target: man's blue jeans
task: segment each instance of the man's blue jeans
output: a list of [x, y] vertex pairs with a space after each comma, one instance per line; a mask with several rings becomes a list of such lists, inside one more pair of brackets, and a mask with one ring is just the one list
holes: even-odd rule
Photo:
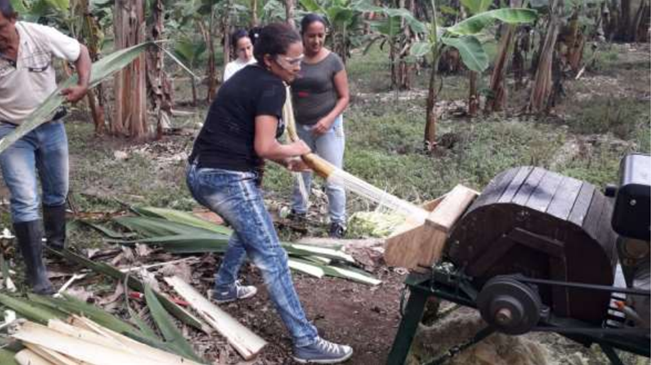
[[[62, 121], [46, 122], [24, 136], [0, 154], [0, 166], [5, 183], [11, 194], [10, 198], [12, 219], [13, 223], [29, 222], [40, 219], [40, 207], [41, 201], [39, 195], [37, 173], [38, 172], [43, 193], [42, 200], [43, 204], [49, 206], [59, 206], [65, 204], [68, 191], [69, 181], [68, 143], [64, 125]], [[15, 130], [16, 126], [12, 124], [0, 122], [0, 138], [4, 137]]]
[[[343, 162], [345, 146], [345, 138], [343, 126], [343, 119], [340, 114], [336, 119], [329, 131], [322, 135], [316, 137], [312, 132], [310, 126], [297, 125], [297, 132], [300, 138], [311, 148], [313, 152], [340, 169], [343, 167]], [[330, 221], [345, 226], [346, 224], [346, 195], [344, 187], [338, 184], [331, 182], [326, 182], [326, 192], [329, 204], [329, 213]], [[294, 185], [292, 210], [296, 213], [303, 214], [307, 212], [307, 200], [303, 197], [297, 184]], [[313, 175], [310, 171], [302, 173], [307, 192], [309, 193]]]
[[257, 173], [207, 168], [198, 168], [192, 163], [187, 172], [187, 184], [194, 198], [201, 204], [218, 214], [233, 227], [234, 232], [229, 241], [228, 249], [224, 256], [222, 264], [216, 275], [215, 290], [222, 290], [234, 285], [240, 267], [246, 255], [251, 259], [261, 272], [270, 297], [291, 335], [295, 346], [300, 347], [312, 344], [317, 338], [316, 328], [307, 320], [293, 284], [288, 264], [288, 255], [281, 246], [270, 216], [264, 205], [262, 194], [256, 184]]

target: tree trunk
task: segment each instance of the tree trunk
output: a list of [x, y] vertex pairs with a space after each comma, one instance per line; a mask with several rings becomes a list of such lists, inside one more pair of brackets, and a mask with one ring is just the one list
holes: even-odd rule
[[[156, 139], [161, 139], [163, 136], [163, 131], [170, 128], [169, 124], [172, 106], [172, 89], [171, 84], [166, 74], [163, 69], [164, 61], [164, 55], [162, 49], [155, 47], [151, 47], [147, 52], [147, 85], [149, 93], [149, 98], [157, 121], [156, 132]], [[156, 41], [163, 38], [164, 26], [164, 4], [163, 0], [156, 0], [152, 2], [152, 22], [149, 28], [149, 36], [152, 41]]]
[[294, 15], [295, 1], [293, 0], [285, 0], [286, 20], [286, 22], [292, 26], [292, 27], [296, 28], [296, 26], [294, 20]]
[[434, 61], [431, 66], [427, 100], [426, 105], [426, 123], [424, 141], [426, 151], [433, 151], [436, 147], [436, 128], [437, 118], [435, 108], [437, 96], [437, 91], [435, 87], [436, 74], [437, 70], [436, 57], [434, 57]]
[[[146, 83], [145, 56], [141, 55], [115, 77], [115, 115], [110, 126], [110, 133], [116, 135], [127, 135], [134, 140], [144, 140], [149, 132], [147, 123], [146, 106]], [[144, 0], [116, 0], [114, 16], [115, 40], [116, 49], [122, 49], [142, 43], [145, 39]]]
[[540, 53], [534, 82], [527, 110], [533, 113], [540, 113], [546, 111], [553, 86], [552, 77], [552, 67], [553, 57], [558, 36], [561, 26], [561, 19], [563, 4], [562, 0], [554, 0], [551, 7], [550, 15], [550, 19], [543, 47]]
[[[406, 21], [402, 18], [401, 23], [401, 28], [403, 31], [399, 48], [398, 81], [398, 88], [401, 90], [409, 90], [411, 87], [411, 74], [414, 65], [406, 61], [409, 54], [410, 46], [413, 41], [414, 36], [410, 28], [406, 25]], [[401, 6], [409, 10], [410, 13], [414, 14], [415, 4], [415, 0], [400, 0]]]
[[479, 108], [479, 98], [478, 89], [477, 85], [478, 73], [474, 71], [469, 71], [469, 86], [468, 109], [468, 115], [472, 117], [472, 116], [476, 116], [477, 112]]
[[[509, 51], [511, 48], [516, 30], [516, 26], [512, 25], [505, 25], [506, 31], [502, 34], [499, 45], [498, 51], [490, 81], [490, 97], [486, 100], [485, 111], [488, 112], [502, 111], [506, 108], [507, 91], [504, 85], [505, 72], [509, 57]], [[521, 6], [521, 1], [517, 0], [512, 0], [510, 5], [513, 9]]]
[[206, 64], [207, 86], [206, 102], [210, 104], [216, 92], [217, 84], [215, 54], [212, 32], [212, 22], [213, 16], [212, 14], [207, 28], [203, 21], [204, 20], [197, 20], [197, 25], [207, 46], [208, 50], [208, 58]]
[[630, 16], [631, 8], [631, 0], [620, 0], [620, 14], [618, 22], [617, 40], [626, 42], [630, 40], [629, 30], [631, 29], [631, 14]]
[[524, 78], [526, 73], [525, 69], [525, 65], [528, 42], [529, 34], [527, 33], [518, 36], [515, 43], [512, 62], [511, 66], [515, 81], [515, 90], [521, 90], [524, 86]]
[[223, 40], [223, 62], [224, 68], [230, 61], [231, 48], [230, 39], [231, 28], [230, 21], [230, 12], [232, 0], [226, 0], [225, 7], [222, 20], [222, 34], [224, 35]]
[[251, 0], [251, 28], [257, 27], [259, 26], [258, 11], [258, 0]]
[[637, 11], [629, 32], [634, 42], [648, 42], [649, 26], [649, 20], [651, 17], [650, 8], [648, 0], [642, 0]]
[[[85, 45], [88, 49], [91, 60], [94, 62], [98, 60], [101, 47], [100, 40], [101, 29], [96, 19], [89, 10], [89, 0], [84, 0], [79, 2], [80, 7], [79, 12], [80, 16], [83, 16], [84, 20], [82, 28], [82, 33]], [[87, 99], [95, 127], [95, 134], [98, 136], [103, 135], [105, 131], [105, 114], [102, 95], [103, 95], [102, 85], [100, 84], [94, 89], [87, 91]]]
[[502, 34], [494, 67], [490, 82], [490, 97], [486, 100], [485, 111], [489, 112], [503, 111], [506, 107], [507, 91], [504, 85], [505, 71], [509, 56], [509, 52], [515, 30], [515, 26], [509, 24], [506, 31]]

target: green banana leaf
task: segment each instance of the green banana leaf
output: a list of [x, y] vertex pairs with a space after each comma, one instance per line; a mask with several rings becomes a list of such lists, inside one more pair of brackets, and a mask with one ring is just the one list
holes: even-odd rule
[[[81, 220], [77, 220], [72, 222], [78, 222], [87, 226], [95, 230], [104, 235], [113, 239], [127, 239], [135, 235], [131, 233], [124, 234], [124, 233], [117, 232], [111, 229], [101, 225], [89, 221]], [[69, 222], [67, 228], [70, 224]]]
[[[0, 153], [1, 153], [19, 139], [42, 124], [50, 120], [56, 109], [65, 102], [65, 98], [61, 93], [62, 90], [71, 86], [77, 83], [77, 74], [59, 85], [57, 89], [33, 112], [11, 133], [0, 140]], [[91, 77], [89, 84], [90, 89], [131, 63], [135, 59], [149, 46], [153, 44], [152, 42], [146, 42], [129, 48], [117, 51], [92, 64]]]
[[537, 17], [537, 12], [531, 9], [517, 8], [504, 8], [480, 13], [464, 20], [448, 28], [447, 31], [453, 34], [460, 35], [472, 35], [478, 33], [487, 26], [498, 20], [508, 24], [512, 24], [529, 23], [535, 21]]
[[107, 239], [106, 242], [122, 244], [131, 246], [137, 243], [151, 245], [159, 246], [172, 253], [180, 254], [203, 253], [209, 252], [222, 253], [226, 251], [228, 244], [228, 237], [224, 236], [209, 234], [201, 235], [180, 235], [162, 236], [136, 240], [123, 240]]
[[[135, 323], [142, 333], [149, 337], [155, 338], [159, 338], [155, 332], [136, 311], [129, 305], [130, 300], [127, 289], [124, 293], [125, 297], [125, 306], [129, 313], [132, 322]], [[123, 284], [125, 288], [128, 287], [127, 280], [126, 278]]]
[[1, 349], [0, 350], [0, 364], [7, 365], [18, 365], [18, 363], [14, 358], [16, 354], [16, 353], [7, 350]]
[[46, 325], [50, 319], [63, 319], [68, 316], [66, 313], [56, 309], [33, 302], [33, 301], [7, 295], [0, 293], [0, 304], [1, 304], [13, 310], [20, 315], [30, 320], [41, 324]]
[[217, 233], [228, 235], [232, 234], [232, 230], [220, 225], [215, 224], [199, 218], [189, 213], [182, 211], [171, 209], [151, 207], [132, 207], [131, 209], [140, 215], [156, 217], [165, 219], [169, 221], [186, 224], [194, 227], [201, 228]]
[[175, 325], [167, 312], [158, 299], [156, 295], [149, 285], [145, 285], [145, 296], [148, 307], [153, 318], [166, 341], [166, 344], [177, 354], [188, 359], [201, 363], [206, 363], [194, 351], [183, 335]]
[[11, 4], [15, 12], [19, 13], [20, 14], [25, 14], [29, 11], [28, 10], [25, 4], [24, 0], [10, 0], [10, 4]]
[[[122, 272], [110, 265], [103, 263], [98, 263], [76, 254], [67, 249], [62, 251], [48, 250], [52, 253], [60, 256], [70, 261], [78, 264], [122, 282], [126, 282], [129, 287], [136, 291], [143, 292], [144, 286], [139, 280]], [[159, 293], [155, 294], [168, 311], [178, 319], [184, 323], [205, 332], [210, 332], [210, 329], [194, 316]]]
[[[63, 293], [63, 298], [58, 298], [29, 294], [30, 301], [52, 309], [57, 309], [70, 315], [74, 314], [86, 317], [100, 325], [126, 336], [139, 339], [147, 336], [142, 332], [125, 322], [100, 308], [88, 303], [84, 302], [69, 295]], [[160, 340], [154, 337], [153, 340]]]
[[178, 235], [183, 235], [188, 236], [195, 235], [199, 236], [212, 235], [223, 237], [223, 234], [218, 234], [210, 230], [172, 221], [162, 218], [125, 216], [123, 217], [114, 218], [113, 221], [126, 228], [131, 231], [136, 232], [148, 238], [163, 236]]
[[[131, 207], [141, 217], [124, 217], [114, 218], [115, 222], [134, 232], [137, 232], [147, 238], [132, 240], [107, 239], [107, 242], [129, 245], [138, 243], [158, 246], [172, 253], [181, 254], [213, 252], [218, 253], [223, 253], [227, 250], [229, 237], [233, 230], [197, 218], [188, 213], [169, 209], [146, 207]], [[326, 275], [350, 279], [359, 282], [372, 285], [376, 285], [381, 282], [364, 272], [348, 268], [344, 264], [355, 264], [354, 258], [339, 249], [281, 242], [282, 246], [290, 257], [290, 269], [320, 278]], [[333, 262], [338, 262], [343, 265], [329, 267]]]
[[474, 15], [477, 14], [487, 11], [490, 6], [492, 5], [493, 1], [494, 0], [460, 0], [463, 6], [464, 6], [469, 10], [470, 14]]
[[482, 72], [488, 68], [489, 64], [489, 59], [483, 47], [477, 38], [473, 36], [465, 36], [457, 38], [443, 37], [442, 42], [447, 45], [458, 49], [464, 64], [471, 70], [477, 72]]

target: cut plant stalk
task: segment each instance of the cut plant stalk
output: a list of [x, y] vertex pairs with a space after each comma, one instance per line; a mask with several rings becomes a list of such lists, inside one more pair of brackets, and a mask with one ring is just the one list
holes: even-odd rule
[[225, 312], [224, 312], [200, 294], [191, 286], [177, 276], [165, 278], [165, 281], [181, 296], [190, 303], [200, 316], [228, 340], [229, 344], [231, 344], [245, 360], [250, 360], [256, 357], [261, 350], [266, 345], [266, 341], [242, 325]]
[[[424, 221], [427, 215], [426, 211], [366, 182], [334, 166], [314, 153], [310, 153], [301, 156], [302, 160], [315, 172], [329, 182], [341, 185], [346, 189], [391, 210], [419, 220]], [[286, 88], [286, 101], [283, 110], [283, 118], [286, 122], [288, 135], [291, 141], [295, 142], [300, 139], [296, 131], [296, 124], [293, 110], [291, 93], [288, 85]]]

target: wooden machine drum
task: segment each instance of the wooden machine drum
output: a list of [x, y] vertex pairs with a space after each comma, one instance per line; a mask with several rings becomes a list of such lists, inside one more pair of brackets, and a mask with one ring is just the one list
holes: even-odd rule
[[[478, 290], [494, 276], [519, 273], [532, 278], [605, 285], [613, 285], [617, 257], [615, 244], [616, 236], [611, 227], [612, 204], [594, 185], [539, 168], [521, 167], [505, 171], [494, 178], [457, 223], [449, 237], [447, 246], [450, 259], [468, 275], [473, 277]], [[542, 302], [550, 307], [553, 314], [600, 324], [606, 316], [610, 296], [609, 292], [544, 285], [539, 285], [538, 289]]]

